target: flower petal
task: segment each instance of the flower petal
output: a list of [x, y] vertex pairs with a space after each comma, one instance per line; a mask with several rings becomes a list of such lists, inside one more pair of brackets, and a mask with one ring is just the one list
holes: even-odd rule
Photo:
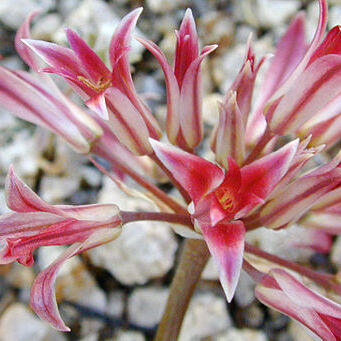
[[95, 82], [102, 81], [106, 78], [110, 79], [111, 73], [100, 58], [98, 56], [87, 44], [78, 34], [70, 29], [67, 29], [66, 32], [67, 38], [72, 49], [76, 54], [79, 60], [82, 65], [87, 71], [91, 79]]
[[202, 93], [200, 75], [200, 66], [205, 57], [216, 49], [218, 45], [211, 45], [205, 47], [199, 57], [193, 61], [187, 70], [184, 77], [180, 93], [180, 123], [184, 140], [189, 148], [193, 148], [201, 142], [203, 132], [201, 112]]
[[297, 77], [296, 82], [297, 86], [291, 88], [282, 98], [274, 111], [267, 115], [267, 119], [273, 132], [279, 135], [285, 135], [296, 131], [304, 123], [331, 101], [341, 90], [340, 86], [341, 78], [341, 55], [327, 55], [318, 59], [307, 68], [301, 75]]
[[63, 215], [61, 210], [53, 206], [48, 204], [44, 201], [36, 194], [22, 181], [17, 177], [12, 166], [11, 166], [8, 173], [6, 180], [6, 196], [7, 206], [12, 210], [18, 212], [36, 212], [40, 211], [52, 213], [58, 215]]
[[325, 340], [332, 341], [337, 341], [333, 334], [328, 327], [322, 320], [320, 316], [315, 312], [310, 309], [304, 307], [298, 306], [282, 291], [277, 289], [268, 288], [257, 284], [255, 291], [256, 298], [266, 305], [283, 313], [298, 321], [303, 324]]
[[30, 39], [30, 25], [32, 20], [38, 15], [40, 11], [38, 10], [31, 12], [31, 13], [17, 31], [15, 38], [15, 47], [17, 52], [20, 56], [26, 63], [29, 67], [36, 71], [38, 71], [39, 67], [39, 63], [37, 59], [37, 57], [31, 49], [22, 42], [22, 39]]
[[112, 130], [121, 143], [127, 147], [131, 152], [138, 155], [150, 154], [152, 151], [148, 141], [149, 133], [146, 125], [139, 112], [136, 108], [130, 101], [128, 97], [116, 88], [112, 87], [107, 89], [106, 93], [107, 105], [110, 114], [109, 117], [109, 124]]
[[189, 153], [185, 152], [178, 148], [150, 139], [150, 142], [156, 155], [163, 164], [180, 184], [188, 193], [195, 204], [203, 197], [218, 187], [224, 178], [223, 172], [219, 167], [208, 161], [202, 158]]
[[191, 10], [187, 9], [181, 24], [179, 31], [176, 31], [177, 38], [177, 42], [175, 54], [174, 67], [174, 74], [176, 78], [180, 88], [183, 82], [183, 79], [187, 70], [192, 62], [198, 57], [198, 37], [195, 22]]
[[236, 161], [238, 165], [241, 165], [244, 160], [245, 155], [244, 134], [244, 125], [242, 117], [237, 101], [237, 93], [232, 91], [224, 103], [220, 105], [220, 112], [216, 138], [215, 151], [216, 161], [222, 165], [226, 170], [228, 167], [228, 156], [232, 157]]
[[263, 207], [260, 213], [260, 223], [271, 228], [279, 228], [296, 221], [302, 216], [325, 194], [340, 183], [341, 179], [341, 172], [340, 168], [335, 168], [324, 172], [319, 169], [311, 173], [301, 177], [294, 181]]
[[114, 239], [118, 237], [120, 230], [108, 229], [105, 231], [100, 231], [90, 236], [85, 242], [72, 245], [47, 268], [40, 273], [35, 280], [31, 292], [31, 299], [30, 301], [32, 309], [36, 312], [39, 317], [48, 322], [56, 329], [62, 331], [70, 331], [70, 329], [66, 326], [61, 318], [57, 305], [54, 288], [57, 272], [66, 261], [73, 256]]
[[60, 46], [56, 44], [39, 40], [23, 39], [22, 41], [29, 47], [46, 63], [51, 67], [56, 70], [66, 71], [71, 73], [76, 78], [81, 75], [88, 75], [76, 55], [71, 49]]
[[163, 71], [165, 77], [167, 96], [167, 120], [166, 127], [167, 135], [169, 140], [172, 144], [176, 144], [176, 141], [180, 127], [179, 114], [179, 110], [180, 92], [177, 80], [170, 65], [169, 65], [167, 60], [165, 56], [161, 50], [157, 45], [150, 41], [141, 37], [136, 37], [136, 39], [148, 49], [154, 56], [158, 61]]
[[298, 305], [305, 307], [310, 308], [319, 313], [326, 315], [332, 316], [337, 318], [341, 318], [341, 306], [337, 304], [325, 297], [324, 297], [318, 293], [313, 291], [305, 286], [299, 281], [294, 277], [287, 272], [281, 269], [275, 269], [270, 272], [271, 276], [273, 276], [280, 287], [286, 295]]
[[[320, 44], [325, 32], [327, 26], [328, 12], [328, 7], [327, 0], [319, 0], [319, 10], [320, 8], [318, 26], [315, 32], [315, 34], [304, 56], [299, 63], [295, 69], [281, 86], [277, 89], [276, 93], [272, 97], [271, 102], [274, 100], [279, 98], [285, 94], [289, 89], [293, 87], [294, 83], [296, 83], [297, 78], [303, 71], [307, 66], [318, 45]], [[295, 85], [294, 88], [298, 88]]]
[[251, 192], [263, 199], [264, 199], [268, 196], [288, 170], [295, 154], [299, 144], [299, 140], [297, 139], [282, 147], [277, 151], [270, 154], [242, 168], [241, 167], [242, 179], [242, 184], [241, 193], [246, 192]]
[[214, 226], [199, 223], [202, 233], [215, 262], [217, 263], [220, 275], [220, 280], [229, 303], [232, 299], [238, 282], [240, 272], [242, 265], [244, 246], [244, 241], [245, 229], [244, 225], [241, 221], [225, 222], [221, 222]]

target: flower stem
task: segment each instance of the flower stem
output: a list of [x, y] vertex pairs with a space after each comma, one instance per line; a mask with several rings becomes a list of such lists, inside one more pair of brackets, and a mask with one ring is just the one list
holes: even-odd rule
[[[131, 168], [125, 165], [117, 160], [110, 157], [110, 153], [105, 153], [100, 153], [111, 163], [118, 169], [129, 176], [139, 184], [151, 193], [165, 204], [175, 212], [181, 214], [188, 214], [187, 210], [181, 205], [159, 188], [142, 176], [140, 175]], [[113, 177], [104, 167], [100, 165], [89, 155], [89, 160], [102, 172], [108, 176], [112, 179]]]
[[172, 282], [168, 299], [167, 304], [157, 331], [154, 341], [173, 341], [177, 340], [186, 311], [190, 300], [203, 269], [206, 264], [210, 254], [205, 242], [201, 240], [191, 239], [187, 239], [185, 243], [179, 264]]
[[269, 141], [272, 139], [273, 135], [268, 127], [267, 127], [263, 135], [256, 145], [252, 151], [248, 156], [244, 163], [244, 165], [246, 165], [252, 162], [259, 157], [259, 156]]
[[158, 158], [155, 153], [151, 155], [149, 155], [155, 162], [166, 174], [172, 183], [178, 190], [185, 201], [188, 204], [192, 201], [187, 192], [186, 191], [173, 176], [169, 170], [162, 164]]
[[120, 215], [124, 224], [135, 221], [141, 221], [145, 220], [156, 221], [162, 221], [171, 223], [175, 223], [187, 226], [194, 229], [191, 219], [189, 215], [167, 213], [157, 212], [140, 212], [120, 211]]

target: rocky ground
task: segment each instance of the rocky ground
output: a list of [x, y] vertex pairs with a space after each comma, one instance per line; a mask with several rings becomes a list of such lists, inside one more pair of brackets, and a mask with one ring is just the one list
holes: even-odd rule
[[[0, 341], [52, 341], [75, 340], [90, 341], [101, 340], [136, 341], [151, 340], [163, 309], [181, 246], [182, 240], [163, 224], [144, 222], [129, 225], [117, 240], [71, 260], [63, 268], [56, 283], [57, 296], [63, 318], [72, 329], [72, 333], [64, 334], [55, 331], [32, 313], [28, 305], [30, 288], [36, 273], [48, 265], [62, 251], [62, 247], [42, 247], [36, 255], [36, 263], [32, 269], [15, 264], [0, 267]], [[241, 64], [248, 35], [253, 31], [256, 50], [259, 56], [273, 51], [274, 45], [290, 19], [301, 7], [307, 9], [307, 39], [312, 36], [317, 20], [317, 2], [294, 0], [135, 0], [131, 1], [123, 0], [0, 0], [0, 46], [1, 64], [11, 68], [26, 69], [15, 52], [13, 42], [15, 32], [29, 12], [38, 7], [43, 10], [31, 29], [33, 37], [65, 44], [64, 27], [73, 27], [105, 58], [111, 35], [120, 18], [138, 5], [145, 8], [138, 25], [139, 33], [158, 43], [168, 56], [172, 55], [175, 39], [174, 30], [178, 25], [187, 7], [191, 7], [196, 18], [202, 45], [218, 43], [220, 47], [204, 66], [205, 95], [204, 100], [205, 126], [208, 132], [217, 120], [216, 102], [228, 88]], [[79, 204], [102, 202], [116, 203], [123, 209], [146, 209], [149, 204], [121, 193], [110, 180], [104, 177], [81, 156], [75, 154], [58, 138], [1, 110], [0, 117], [0, 213], [6, 212], [3, 189], [4, 179], [10, 164], [14, 164], [17, 173], [48, 202]], [[208, 340], [221, 341], [308, 341], [312, 339], [301, 326], [282, 315], [266, 308], [254, 299], [253, 284], [246, 274], [242, 274], [235, 298], [229, 306], [226, 302], [213, 264], [209, 263], [188, 310], [179, 340], [184, 341]], [[150, 104], [158, 117], [163, 118], [165, 110], [165, 97], [162, 74], [153, 58], [136, 43], [131, 53], [136, 86], [139, 92], [151, 99]], [[341, 266], [341, 239], [335, 241], [330, 257], [306, 251], [289, 249], [283, 242], [285, 235], [261, 230], [247, 236], [265, 249], [322, 269]], [[341, 22], [341, 1], [333, 0], [330, 7], [330, 27]]]

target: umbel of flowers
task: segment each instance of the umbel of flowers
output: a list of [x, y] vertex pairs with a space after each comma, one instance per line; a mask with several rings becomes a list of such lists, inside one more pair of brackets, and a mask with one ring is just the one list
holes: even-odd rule
[[[9, 170], [6, 185], [7, 206], [14, 212], [0, 216], [0, 262], [4, 264], [16, 261], [28, 267], [34, 263], [33, 251], [43, 245], [71, 245], [48, 267], [37, 276], [31, 291], [31, 305], [34, 311], [58, 330], [69, 331], [58, 311], [54, 290], [54, 283], [58, 269], [70, 257], [115, 239], [130, 221], [155, 220], [170, 222], [175, 231], [187, 239], [182, 257], [171, 287], [169, 299], [155, 340], [176, 340], [191, 294], [210, 254], [218, 266], [221, 283], [228, 301], [232, 300], [241, 270], [246, 271], [257, 283], [255, 292], [260, 301], [301, 322], [324, 340], [341, 340], [341, 306], [307, 287], [303, 282], [309, 281], [336, 295], [341, 295], [341, 288], [335, 274], [323, 274], [273, 255], [245, 242], [247, 232], [262, 227], [277, 230], [298, 224], [311, 242], [303, 246], [326, 251], [330, 248], [332, 235], [341, 234], [341, 153], [325, 153], [338, 143], [341, 135], [341, 27], [335, 27], [326, 34], [327, 6], [326, 0], [319, 0], [319, 21], [312, 42], [306, 43], [304, 31], [304, 13], [298, 13], [279, 42], [274, 55], [265, 67], [265, 56], [257, 61], [250, 38], [247, 44], [245, 58], [237, 76], [221, 103], [217, 103], [220, 112], [219, 119], [210, 139], [216, 162], [209, 161], [198, 154], [199, 145], [207, 142], [203, 135], [201, 65], [204, 59], [216, 49], [216, 45], [199, 48], [197, 32], [191, 11], [187, 10], [176, 36], [174, 64], [169, 64], [160, 48], [146, 38], [134, 37], [149, 50], [159, 63], [164, 74], [167, 97], [167, 111], [164, 131], [148, 106], [135, 90], [128, 59], [131, 38], [141, 10], [136, 9], [124, 17], [114, 32], [109, 48], [110, 68], [106, 66], [84, 40], [71, 30], [66, 31], [70, 48], [30, 39], [29, 24], [37, 13], [33, 13], [17, 32], [15, 43], [17, 51], [33, 72], [16, 71], [0, 66], [0, 104], [21, 118], [48, 129], [64, 138], [73, 149], [87, 157], [100, 170], [123, 188], [128, 176], [140, 185], [142, 193], [155, 201], [160, 210], [152, 212], [124, 212], [114, 203], [82, 206], [50, 205], [41, 199], [17, 177], [13, 169]], [[183, 198], [179, 201], [163, 191], [145, 174], [141, 155], [160, 167]], [[77, 106], [59, 90], [51, 79], [49, 73], [60, 75], [84, 101], [85, 107]], [[258, 70], [267, 67], [257, 98], [252, 97]], [[327, 162], [314, 168], [313, 156], [322, 152]], [[97, 162], [98, 158], [106, 159], [109, 169]], [[266, 259], [267, 269], [262, 263]]]

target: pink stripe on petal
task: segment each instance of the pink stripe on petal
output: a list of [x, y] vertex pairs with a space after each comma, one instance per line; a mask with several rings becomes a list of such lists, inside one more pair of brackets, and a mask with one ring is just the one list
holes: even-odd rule
[[[131, 75], [130, 73], [128, 57], [126, 52], [130, 47], [131, 35], [134, 29], [135, 29], [136, 23], [142, 11], [142, 7], [137, 8], [125, 16], [121, 21], [117, 27], [113, 35], [110, 45], [109, 52], [110, 62], [114, 72], [119, 74], [128, 82], [128, 86], [132, 85]], [[118, 70], [116, 71], [116, 67]]]
[[195, 204], [204, 196], [211, 192], [220, 185], [224, 178], [223, 172], [219, 167], [208, 161], [202, 158], [189, 153], [185, 152], [178, 148], [150, 139], [150, 142], [156, 155], [163, 164], [171, 173], [174, 177], [188, 193]]
[[60, 46], [56, 44], [38, 40], [26, 39], [21, 40], [29, 47], [46, 63], [51, 67], [62, 71], [64, 70], [70, 72], [75, 75], [75, 77], [83, 75], [87, 76], [86, 72], [75, 53], [71, 49]]
[[243, 259], [245, 229], [244, 224], [240, 221], [233, 221], [235, 222], [225, 223], [221, 222], [214, 226], [204, 225], [199, 223], [202, 233], [215, 262], [217, 263], [220, 275], [220, 280], [227, 298], [228, 302], [231, 302], [238, 282]]
[[70, 331], [70, 329], [66, 326], [61, 318], [57, 305], [54, 286], [57, 273], [66, 260], [80, 253], [117, 238], [120, 232], [119, 229], [105, 229], [107, 230], [93, 233], [87, 240], [82, 243], [78, 243], [71, 246], [63, 253], [47, 268], [40, 273], [36, 278], [32, 287], [30, 303], [32, 308], [40, 318], [47, 321], [56, 329], [62, 331]]
[[191, 63], [184, 76], [180, 94], [180, 105], [179, 109], [180, 113], [180, 123], [183, 136], [189, 148], [193, 148], [201, 142], [203, 130], [201, 112], [202, 92], [200, 76], [200, 65], [205, 57], [216, 49], [218, 45], [212, 45], [210, 46], [206, 46], [202, 51], [201, 55]]
[[307, 66], [311, 57], [323, 38], [327, 25], [328, 11], [328, 7], [327, 0], [319, 0], [319, 7], [320, 9], [318, 26], [315, 32], [315, 34], [304, 56], [300, 62], [295, 69], [281, 86], [272, 97], [273, 101], [274, 100], [284, 95], [295, 83], [297, 78], [303, 71]]
[[39, 68], [39, 64], [37, 58], [37, 57], [32, 50], [21, 41], [23, 39], [29, 39], [31, 38], [30, 33], [30, 26], [31, 22], [40, 12], [40, 10], [36, 10], [31, 13], [17, 31], [15, 38], [15, 46], [16, 50], [20, 56], [26, 63], [28, 66], [37, 72]]
[[113, 87], [107, 89], [106, 93], [107, 105], [110, 112], [109, 119], [109, 125], [111, 126], [112, 130], [121, 143], [125, 145], [132, 152], [136, 154], [148, 154], [152, 151], [148, 142], [149, 132], [145, 122], [136, 108], [130, 101], [128, 97], [119, 90]]
[[180, 90], [175, 76], [172, 69], [167, 60], [165, 56], [161, 50], [157, 45], [150, 41], [141, 37], [136, 37], [136, 39], [148, 49], [154, 56], [158, 61], [163, 71], [165, 77], [167, 96], [167, 123], [166, 125], [167, 135], [171, 143], [176, 144], [177, 136], [180, 128], [179, 113]]
[[276, 51], [269, 68], [265, 76], [265, 80], [263, 84], [258, 98], [257, 99], [256, 108], [260, 107], [263, 109], [266, 102], [276, 90], [287, 78], [291, 74], [302, 58], [306, 50], [304, 26], [304, 13], [300, 11], [292, 21], [286, 32], [277, 45]]
[[71, 246], [48, 267], [37, 276], [32, 287], [30, 303], [32, 308], [40, 318], [48, 322], [56, 329], [62, 331], [70, 331], [70, 329], [66, 326], [61, 318], [57, 305], [54, 288], [57, 272], [67, 260], [78, 253], [82, 244], [75, 244]]
[[226, 103], [220, 105], [220, 109], [219, 122], [217, 130], [215, 152], [217, 162], [219, 162], [226, 170], [228, 167], [228, 156], [232, 157], [236, 161], [238, 165], [241, 165], [244, 160], [245, 155], [244, 134], [244, 126], [241, 112], [237, 103], [237, 93], [233, 92], [225, 102]]
[[330, 54], [341, 54], [341, 26], [336, 26], [331, 30], [330, 30], [325, 38], [316, 50], [309, 61], [309, 65], [315, 61], [317, 59], [325, 55]]
[[42, 200], [23, 182], [17, 177], [12, 166], [11, 166], [8, 174], [6, 180], [6, 188], [5, 186], [7, 204], [10, 209], [17, 212], [29, 212], [42, 211], [51, 213], [59, 215], [62, 215], [60, 210]]
[[241, 192], [247, 191], [253, 193], [264, 200], [268, 196], [288, 170], [294, 157], [300, 141], [296, 139], [278, 150], [246, 166], [241, 169], [242, 175], [242, 187]]
[[307, 68], [296, 80], [296, 84], [300, 85], [292, 88], [284, 95], [279, 104], [275, 109], [270, 120], [270, 126], [273, 132], [280, 135], [284, 135], [296, 131], [303, 124], [326, 105], [335, 98], [340, 91], [341, 73], [341, 56], [337, 55], [328, 55], [318, 59]]
[[283, 292], [281, 290], [264, 287], [260, 285], [257, 285], [255, 292], [256, 297], [264, 304], [285, 314], [298, 321], [303, 324], [325, 340], [332, 341], [337, 341], [335, 337], [326, 324], [322, 320], [320, 316], [315, 312], [307, 308], [298, 306]]
[[85, 102], [86, 105], [98, 115], [99, 115], [99, 117], [105, 120], [107, 120], [109, 119], [109, 115], [108, 110], [106, 104], [105, 98], [105, 94], [103, 93], [94, 96]]
[[69, 43], [72, 49], [76, 54], [78, 58], [89, 75], [92, 80], [96, 82], [103, 81], [103, 78], [107, 78], [110, 79], [111, 73], [100, 58], [98, 56], [87, 44], [78, 34], [70, 29], [67, 29], [66, 32]]
[[282, 290], [298, 305], [305, 307], [310, 308], [319, 313], [326, 315], [332, 316], [337, 318], [341, 318], [341, 306], [337, 304], [325, 297], [313, 291], [305, 286], [299, 281], [294, 277], [287, 272], [281, 269], [273, 269], [270, 273], [275, 279]]
[[27, 212], [19, 213], [14, 213], [5, 214], [0, 216], [0, 240], [7, 238], [13, 238], [24, 237], [34, 235], [39, 233], [43, 230], [50, 225], [63, 221], [65, 218], [54, 214], [43, 212]]
[[185, 74], [191, 63], [197, 58], [199, 53], [198, 48], [198, 35], [197, 35], [195, 22], [191, 10], [187, 9], [178, 32], [176, 32], [177, 36], [177, 43], [174, 62], [174, 74], [176, 78], [180, 88], [181, 88]]

